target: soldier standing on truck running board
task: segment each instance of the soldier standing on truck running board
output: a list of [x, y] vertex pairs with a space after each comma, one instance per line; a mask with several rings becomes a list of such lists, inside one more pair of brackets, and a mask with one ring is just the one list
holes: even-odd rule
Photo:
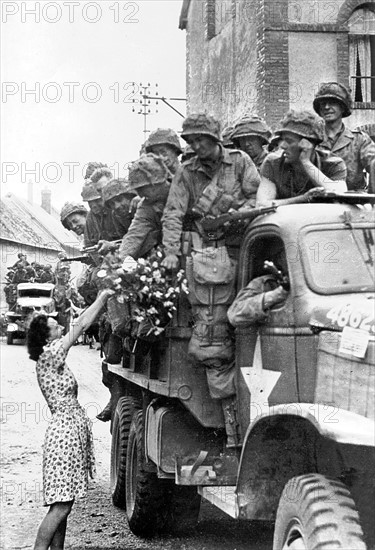
[[306, 202], [325, 191], [345, 192], [347, 189], [345, 181], [346, 175], [346, 169], [344, 161], [328, 152], [318, 149], [317, 145], [322, 142], [324, 136], [323, 129], [323, 121], [312, 112], [290, 110], [282, 120], [280, 127], [275, 134], [281, 137], [280, 149], [274, 153], [270, 153], [263, 162], [261, 169], [261, 182], [257, 195], [257, 206], [281, 205]]
[[352, 109], [352, 98], [349, 90], [344, 86], [336, 82], [329, 82], [321, 85], [315, 97], [313, 104], [314, 109], [325, 121], [325, 136], [321, 146], [327, 149], [345, 161], [347, 172], [347, 187], [349, 191], [362, 191], [366, 189], [366, 182], [364, 170], [369, 173], [369, 193], [375, 193], [375, 145], [367, 133], [360, 130], [351, 130], [344, 125], [342, 119], [351, 115]]
[[240, 240], [238, 235], [218, 240], [206, 241], [200, 233], [199, 220], [206, 216], [217, 217], [231, 210], [237, 210], [242, 207], [250, 209], [254, 207], [255, 197], [260, 180], [256, 167], [248, 155], [240, 151], [223, 149], [220, 123], [208, 114], [192, 114], [184, 120], [182, 136], [197, 155], [185, 162], [173, 180], [163, 218], [163, 243], [166, 255], [163, 264], [168, 269], [176, 269], [180, 263], [182, 230], [190, 231], [192, 252], [187, 267], [190, 289], [189, 299], [192, 305], [195, 324], [189, 346], [189, 355], [205, 368], [211, 397], [220, 400], [222, 404], [227, 435], [227, 447], [234, 447], [238, 443], [234, 378], [234, 357], [233, 340], [226, 314], [229, 303], [233, 297], [235, 273], [235, 262]]

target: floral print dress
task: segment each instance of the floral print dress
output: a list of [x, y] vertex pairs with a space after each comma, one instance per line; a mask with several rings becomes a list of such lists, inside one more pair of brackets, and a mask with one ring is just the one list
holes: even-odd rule
[[64, 349], [61, 338], [46, 345], [36, 364], [37, 379], [41, 390], [51, 412], [52, 416], [45, 435], [43, 454], [43, 483], [44, 505], [48, 506], [56, 502], [66, 502], [85, 495], [88, 487], [88, 476], [94, 477], [95, 465], [91, 422], [77, 400], [78, 387], [75, 377], [65, 362], [67, 353]]

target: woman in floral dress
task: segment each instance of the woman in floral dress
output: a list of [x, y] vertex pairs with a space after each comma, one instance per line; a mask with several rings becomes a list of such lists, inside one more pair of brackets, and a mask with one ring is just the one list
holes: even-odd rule
[[62, 335], [63, 329], [56, 320], [43, 313], [37, 313], [31, 321], [28, 333], [28, 351], [31, 359], [37, 361], [36, 368], [38, 383], [53, 416], [46, 432], [43, 453], [43, 484], [44, 504], [50, 507], [38, 530], [34, 550], [63, 549], [68, 515], [76, 498], [86, 494], [89, 474], [92, 478], [95, 470], [91, 422], [77, 400], [78, 389], [76, 379], [65, 362], [66, 356], [70, 348], [78, 338], [94, 321], [109, 297], [113, 294], [112, 290], [106, 289], [100, 292], [96, 300], [77, 320], [67, 335]]

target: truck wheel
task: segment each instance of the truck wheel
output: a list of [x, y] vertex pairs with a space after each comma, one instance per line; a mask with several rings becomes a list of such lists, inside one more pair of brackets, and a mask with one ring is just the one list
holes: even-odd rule
[[276, 519], [273, 546], [273, 550], [330, 550], [337, 549], [366, 550], [362, 529], [360, 525], [359, 516], [353, 500], [347, 487], [342, 483], [318, 474], [308, 474], [292, 478], [286, 485], [280, 499]]
[[110, 475], [110, 483], [112, 499], [114, 505], [121, 508], [125, 508], [125, 484], [126, 462], [126, 456], [130, 426], [134, 411], [141, 408], [140, 402], [132, 397], [124, 397], [119, 399], [114, 414], [112, 422], [111, 456]]
[[166, 518], [164, 497], [165, 493], [165, 485], [164, 480], [159, 480], [156, 473], [147, 470], [144, 449], [144, 436], [143, 419], [142, 410], [134, 413], [132, 422], [130, 428], [126, 460], [126, 510], [129, 526], [131, 530], [135, 535], [143, 537], [150, 537], [162, 531]]
[[168, 503], [168, 512], [167, 521], [164, 527], [164, 531], [176, 535], [183, 535], [192, 531], [197, 525], [201, 502], [201, 498], [197, 491], [197, 487], [182, 486], [178, 486], [169, 482], [169, 486], [166, 492], [166, 500]]
[[7, 345], [12, 345], [13, 343], [13, 334], [9, 332], [8, 334], [7, 332]]

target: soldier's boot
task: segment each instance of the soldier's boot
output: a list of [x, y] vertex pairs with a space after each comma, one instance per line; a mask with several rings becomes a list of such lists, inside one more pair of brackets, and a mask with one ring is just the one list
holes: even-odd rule
[[109, 401], [102, 411], [97, 415], [96, 414], [96, 418], [103, 422], [106, 422], [111, 420], [113, 407], [113, 400], [112, 395]]
[[227, 438], [226, 448], [235, 448], [240, 444], [239, 426], [237, 418], [236, 409], [236, 396], [232, 396], [221, 400], [224, 417], [225, 427]]

